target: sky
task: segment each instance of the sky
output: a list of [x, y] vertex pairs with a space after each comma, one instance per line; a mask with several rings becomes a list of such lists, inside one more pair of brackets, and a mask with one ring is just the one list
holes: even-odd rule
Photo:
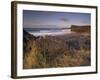
[[82, 13], [68, 12], [60, 12], [46, 11], [41, 11], [27, 10], [23, 10], [23, 27], [26, 28], [68, 28], [72, 26], [70, 25], [90, 25], [91, 23], [90, 19], [91, 21], [91, 15], [88, 13]]

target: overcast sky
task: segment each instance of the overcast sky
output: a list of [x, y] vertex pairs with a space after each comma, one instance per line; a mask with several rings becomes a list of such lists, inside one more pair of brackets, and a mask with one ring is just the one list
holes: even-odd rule
[[26, 28], [62, 28], [66, 27], [66, 28], [71, 26], [72, 25], [90, 25], [91, 24], [90, 19], [91, 21], [91, 15], [88, 13], [78, 13], [64, 12], [58, 12], [44, 11], [35, 11], [31, 10], [33, 11], [29, 10], [23, 10], [23, 27]]

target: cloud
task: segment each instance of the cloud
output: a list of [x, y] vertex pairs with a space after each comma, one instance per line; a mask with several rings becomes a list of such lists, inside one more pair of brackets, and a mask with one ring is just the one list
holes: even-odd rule
[[66, 18], [65, 18], [61, 18], [60, 20], [64, 22], [66, 22], [70, 20]]

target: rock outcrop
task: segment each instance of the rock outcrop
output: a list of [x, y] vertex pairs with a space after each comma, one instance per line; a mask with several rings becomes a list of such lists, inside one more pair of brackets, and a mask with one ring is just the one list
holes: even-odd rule
[[82, 33], [87, 32], [85, 33], [90, 33], [90, 25], [86, 25], [82, 26], [72, 25], [71, 27], [71, 31]]

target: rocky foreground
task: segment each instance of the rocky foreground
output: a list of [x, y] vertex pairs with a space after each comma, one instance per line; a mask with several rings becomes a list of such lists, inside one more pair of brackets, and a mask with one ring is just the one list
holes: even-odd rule
[[36, 37], [30, 34], [24, 30], [23, 33], [24, 34], [23, 37], [23, 56], [24, 54], [23, 61], [23, 68], [26, 69], [39, 68], [43, 68], [60, 67], [66, 67], [83, 66], [89, 66], [91, 62], [90, 55], [91, 51], [90, 53], [90, 44], [91, 46], [90, 40], [90, 36], [88, 35], [84, 35], [79, 33], [67, 34], [60, 36], [48, 36], [42, 37], [40, 36]]

